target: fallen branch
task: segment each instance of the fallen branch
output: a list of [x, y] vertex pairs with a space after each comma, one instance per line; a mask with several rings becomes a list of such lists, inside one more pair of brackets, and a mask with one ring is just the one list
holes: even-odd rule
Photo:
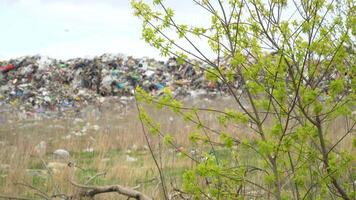
[[79, 184], [74, 182], [75, 181], [70, 180], [71, 184], [79, 188], [83, 189], [85, 190], [79, 193], [79, 197], [88, 197], [92, 198], [99, 194], [108, 193], [114, 192], [125, 196], [139, 200], [151, 200], [153, 199], [140, 192], [133, 189], [124, 187], [119, 185], [105, 186], [88, 186]]

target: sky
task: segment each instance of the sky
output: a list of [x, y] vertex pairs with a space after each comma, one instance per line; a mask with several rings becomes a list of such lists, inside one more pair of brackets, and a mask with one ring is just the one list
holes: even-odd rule
[[[76, 57], [85, 57], [99, 55], [106, 53], [121, 53], [138, 57], [148, 56], [149, 57], [159, 58], [159, 52], [144, 42], [141, 38], [141, 21], [137, 18], [133, 16], [133, 11], [130, 6], [130, 0], [0, 0], [0, 23], [1, 27], [0, 48], [0, 59], [6, 59], [38, 54], [55, 58], [66, 59]], [[196, 6], [190, 4], [186, 4], [187, 0], [167, 0], [183, 14], [177, 16], [181, 21], [192, 22], [205, 22], [204, 16], [196, 12]]]

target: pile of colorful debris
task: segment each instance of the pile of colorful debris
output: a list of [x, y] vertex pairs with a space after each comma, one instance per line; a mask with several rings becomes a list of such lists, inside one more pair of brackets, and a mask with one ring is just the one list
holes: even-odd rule
[[58, 60], [40, 56], [24, 57], [0, 62], [0, 106], [5, 105], [11, 105], [27, 112], [63, 111], [72, 108], [79, 108], [85, 105], [100, 103], [107, 98], [112, 98], [129, 97], [133, 95], [133, 90], [136, 86], [140, 86], [147, 91], [155, 95], [159, 95], [164, 87], [170, 87], [174, 95], [183, 97], [190, 95], [213, 93], [222, 92], [220, 88], [205, 79], [204, 73], [191, 63], [179, 64], [175, 58], [171, 58], [165, 62], [147, 58], [142, 58], [138, 59], [121, 55], [106, 54], [90, 59], [79, 58], [67, 60]]

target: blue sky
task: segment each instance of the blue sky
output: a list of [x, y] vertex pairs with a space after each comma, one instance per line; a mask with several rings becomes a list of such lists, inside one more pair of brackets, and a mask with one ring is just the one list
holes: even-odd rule
[[123, 53], [128, 55], [141, 56], [159, 57], [159, 53], [141, 40], [141, 24], [140, 20], [133, 16], [133, 12], [130, 6], [129, 0], [0, 0], [0, 22], [1, 26], [0, 49], [0, 59], [5, 59], [28, 55], [39, 54], [57, 58], [66, 58], [98, 55], [104, 53]]

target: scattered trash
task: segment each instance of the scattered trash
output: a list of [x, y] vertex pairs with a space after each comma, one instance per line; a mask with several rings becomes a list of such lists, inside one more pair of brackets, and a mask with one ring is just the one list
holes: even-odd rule
[[74, 131], [73, 134], [74, 135], [79, 137], [84, 136], [86, 135], [86, 131]]
[[98, 125], [93, 125], [93, 129], [96, 131], [99, 131], [100, 130], [100, 126]]
[[69, 152], [66, 150], [62, 149], [58, 149], [54, 151], [53, 154], [55, 160], [68, 160], [70, 156]]
[[128, 155], [126, 155], [126, 161], [129, 162], [136, 162], [138, 159], [134, 157], [132, 157]]
[[178, 147], [174, 150], [179, 153], [179, 152], [183, 152], [184, 151], [184, 147], [180, 146], [182, 147]]

